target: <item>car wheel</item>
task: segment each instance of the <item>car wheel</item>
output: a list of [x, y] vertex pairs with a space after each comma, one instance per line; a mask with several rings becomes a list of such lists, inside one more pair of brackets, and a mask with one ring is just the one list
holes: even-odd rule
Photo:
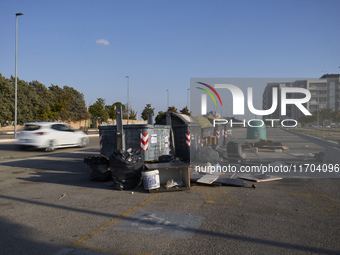
[[17, 145], [17, 149], [20, 150], [25, 150], [27, 147], [23, 145]]
[[84, 138], [81, 138], [80, 143], [80, 147], [86, 147], [88, 144], [88, 139], [86, 137], [82, 137]]
[[55, 149], [53, 140], [51, 140], [48, 145], [48, 147], [46, 147], [45, 151], [48, 152], [50, 152], [54, 150]]

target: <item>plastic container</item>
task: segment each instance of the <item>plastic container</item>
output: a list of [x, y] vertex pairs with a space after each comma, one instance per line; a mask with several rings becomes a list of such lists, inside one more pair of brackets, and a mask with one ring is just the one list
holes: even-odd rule
[[266, 133], [266, 127], [262, 121], [258, 120], [253, 120], [248, 123], [250, 124], [247, 128], [247, 138], [245, 139], [258, 140], [267, 140]]
[[142, 175], [144, 187], [145, 190], [157, 189], [160, 188], [160, 184], [159, 171], [157, 170], [151, 170], [153, 171], [148, 171], [142, 172]]

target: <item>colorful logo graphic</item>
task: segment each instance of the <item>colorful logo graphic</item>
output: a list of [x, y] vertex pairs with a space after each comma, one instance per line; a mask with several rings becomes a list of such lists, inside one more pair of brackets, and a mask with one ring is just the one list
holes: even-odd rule
[[[216, 90], [211, 86], [207, 84], [200, 82], [196, 82], [198, 83], [205, 86], [210, 89], [210, 90], [214, 92], [214, 93], [217, 97], [218, 98], [221, 105], [222, 107], [222, 102], [220, 97]], [[209, 90], [199, 87], [197, 87], [197, 88], [202, 90], [208, 94], [213, 100], [215, 104], [215, 106], [217, 105], [216, 101], [213, 95]]]

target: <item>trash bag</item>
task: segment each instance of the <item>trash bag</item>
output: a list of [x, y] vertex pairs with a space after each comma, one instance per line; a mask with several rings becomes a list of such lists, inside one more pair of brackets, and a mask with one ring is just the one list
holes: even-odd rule
[[113, 181], [113, 185], [115, 189], [120, 190], [132, 189], [137, 187], [141, 185], [142, 181], [142, 176], [141, 172], [144, 167], [144, 161], [139, 150], [128, 149], [127, 151], [119, 150], [115, 150], [109, 158], [109, 162], [111, 167], [111, 176]]
[[226, 147], [222, 147], [218, 145], [212, 145], [211, 148], [217, 152], [220, 158], [227, 160], [228, 160], [227, 148]]
[[97, 181], [104, 182], [112, 180], [111, 175], [111, 168], [109, 164], [109, 160], [101, 156], [89, 156], [91, 157], [84, 158], [84, 163], [86, 163], [90, 168], [90, 179], [93, 181]]
[[180, 162], [181, 160], [177, 157], [173, 155], [162, 155], [158, 158], [158, 162], [160, 163], [175, 162]]
[[203, 147], [205, 148], [201, 148], [198, 153], [196, 153], [195, 159], [196, 161], [205, 162], [220, 162], [221, 160], [217, 151], [214, 150], [210, 147]]

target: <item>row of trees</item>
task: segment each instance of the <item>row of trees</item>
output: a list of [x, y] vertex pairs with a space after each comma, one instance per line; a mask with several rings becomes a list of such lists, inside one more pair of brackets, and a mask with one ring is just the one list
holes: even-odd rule
[[303, 123], [301, 124], [306, 124], [317, 123], [318, 119], [320, 123], [324, 122], [339, 123], [340, 121], [340, 111], [334, 111], [330, 108], [324, 108], [318, 111], [314, 111], [311, 116], [303, 116], [299, 118], [299, 122]]
[[[39, 82], [38, 81], [26, 82], [17, 78], [17, 84], [18, 88], [17, 93], [17, 119], [19, 124], [22, 123], [34, 121], [50, 121], [54, 120], [71, 121], [77, 121], [89, 118], [83, 94], [71, 87], [65, 86], [62, 88], [57, 85], [52, 85], [48, 88]], [[0, 123], [10, 122], [14, 121], [15, 116], [14, 94], [15, 96], [15, 79], [12, 75], [10, 79], [3, 77], [0, 72]]]
[[[111, 105], [106, 105], [104, 98], [98, 98], [96, 102], [87, 109], [83, 94], [71, 87], [65, 86], [61, 87], [52, 84], [48, 88], [44, 85], [37, 81], [27, 82], [17, 79], [18, 90], [17, 91], [17, 119], [19, 124], [36, 121], [70, 121], [75, 122], [90, 118], [90, 117], [99, 119], [105, 123], [108, 119], [116, 119], [116, 106], [122, 106], [123, 110], [123, 118], [134, 120], [137, 118], [137, 112], [123, 104], [121, 102], [117, 102]], [[14, 103], [15, 85], [15, 79], [12, 75], [10, 79], [3, 77], [0, 72], [0, 125], [7, 122], [14, 122], [15, 107]], [[147, 120], [147, 115], [148, 111], [154, 111], [150, 104], [146, 104], [146, 106], [140, 115], [143, 120]], [[185, 114], [190, 115], [189, 108], [185, 107], [178, 112]], [[179, 111], [173, 106], [166, 110], [173, 112]], [[156, 120], [165, 113], [161, 111], [156, 115]]]
[[[116, 119], [116, 107], [118, 106], [122, 106], [123, 114], [123, 119], [127, 119], [129, 117], [130, 120], [136, 120], [137, 116], [137, 112], [130, 108], [132, 107], [130, 105], [128, 110], [127, 105], [122, 104], [121, 102], [117, 102], [111, 105], [106, 105], [105, 103], [105, 99], [101, 98], [98, 98], [96, 102], [94, 104], [89, 107], [89, 111], [92, 117], [100, 119], [103, 122], [107, 122], [108, 119]], [[148, 112], [150, 111], [154, 112], [154, 108], [152, 108], [151, 104], [146, 104], [146, 105], [141, 114], [141, 118], [144, 120], [148, 120]], [[187, 107], [182, 108], [179, 112], [183, 114], [190, 115], [190, 113]], [[172, 107], [168, 107], [167, 111], [172, 112], [178, 113], [178, 111], [176, 107], [174, 106], [170, 106]], [[155, 119], [157, 122], [157, 119], [163, 115], [165, 113], [163, 111], [159, 111]]]

